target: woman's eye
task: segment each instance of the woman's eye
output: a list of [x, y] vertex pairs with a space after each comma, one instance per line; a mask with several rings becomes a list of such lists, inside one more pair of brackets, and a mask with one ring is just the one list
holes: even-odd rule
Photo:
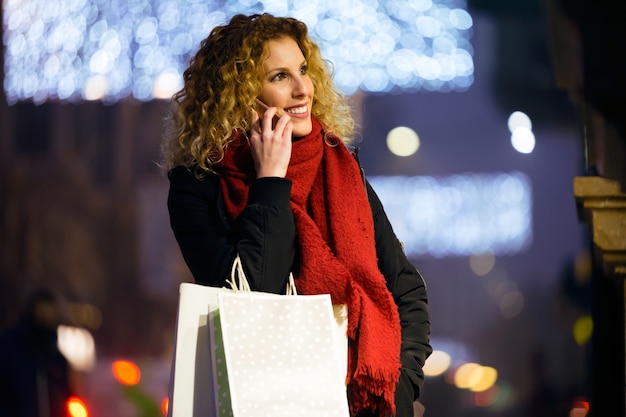
[[272, 81], [279, 81], [287, 77], [285, 73], [277, 73], [272, 79]]
[[308, 67], [309, 66], [305, 65], [300, 68], [300, 73], [302, 74], [306, 74], [308, 71]]

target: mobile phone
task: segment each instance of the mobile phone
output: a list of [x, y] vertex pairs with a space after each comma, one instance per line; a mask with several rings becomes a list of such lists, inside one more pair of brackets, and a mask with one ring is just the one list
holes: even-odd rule
[[[270, 107], [258, 98], [256, 98], [256, 110], [259, 116], [261, 119], [265, 111]], [[273, 118], [272, 126], [274, 127], [280, 118], [285, 114], [283, 109], [277, 107], [277, 111]]]

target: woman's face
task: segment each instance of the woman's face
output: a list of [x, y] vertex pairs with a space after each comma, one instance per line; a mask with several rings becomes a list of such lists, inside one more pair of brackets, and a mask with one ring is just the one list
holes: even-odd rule
[[306, 60], [296, 41], [290, 37], [283, 37], [268, 41], [267, 47], [270, 54], [263, 64], [264, 75], [263, 82], [259, 98], [270, 107], [277, 107], [283, 109], [291, 118], [293, 126], [293, 136], [301, 137], [310, 133], [312, 129], [311, 120], [311, 109], [314, 91], [313, 84], [308, 74]]

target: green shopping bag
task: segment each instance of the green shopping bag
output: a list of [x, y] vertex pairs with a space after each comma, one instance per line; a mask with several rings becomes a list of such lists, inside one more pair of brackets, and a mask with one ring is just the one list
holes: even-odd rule
[[219, 308], [209, 312], [210, 336], [210, 342], [213, 370], [213, 384], [216, 412], [216, 417], [233, 417], [227, 369], [220, 318]]

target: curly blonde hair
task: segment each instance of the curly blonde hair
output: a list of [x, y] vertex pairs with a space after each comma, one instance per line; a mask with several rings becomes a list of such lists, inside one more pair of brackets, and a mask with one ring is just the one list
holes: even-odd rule
[[350, 143], [354, 128], [354, 122], [345, 96], [334, 87], [332, 79], [332, 65], [321, 56], [320, 49], [310, 38], [305, 24], [293, 18], [277, 17], [268, 14], [234, 15], [228, 24], [214, 28], [208, 37], [203, 40], [198, 51], [183, 74], [184, 86], [172, 99], [171, 126], [165, 138], [163, 148], [164, 160], [163, 167], [166, 171], [177, 166], [196, 167], [205, 172], [211, 172], [214, 165], [220, 161], [236, 130], [249, 131], [251, 120], [250, 111], [261, 89], [263, 80], [263, 63], [269, 53], [267, 47], [268, 41], [286, 36], [293, 38], [302, 50], [315, 91], [311, 114], [324, 126], [325, 130], [341, 138], [346, 144]]

